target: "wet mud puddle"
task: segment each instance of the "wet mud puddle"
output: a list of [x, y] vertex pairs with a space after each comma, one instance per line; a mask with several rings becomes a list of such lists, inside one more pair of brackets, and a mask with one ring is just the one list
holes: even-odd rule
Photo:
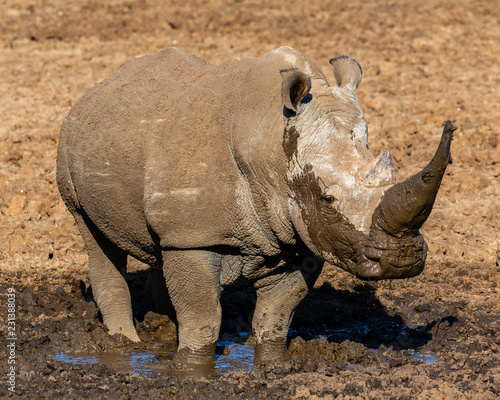
[[[173, 373], [169, 366], [175, 353], [175, 346], [167, 351], [151, 350], [132, 352], [128, 354], [120, 354], [108, 352], [89, 354], [73, 354], [60, 352], [54, 356], [54, 360], [72, 364], [80, 365], [99, 364], [103, 365], [120, 373], [128, 373], [151, 377], [167, 373]], [[224, 347], [223, 354], [217, 354], [215, 369], [213, 373], [206, 376], [208, 378], [215, 378], [231, 371], [248, 370], [253, 370], [254, 346], [249, 344], [231, 343], [223, 342]], [[438, 360], [438, 356], [428, 350], [416, 351], [418, 350], [410, 350], [408, 355], [415, 361], [427, 364], [433, 364]], [[351, 365], [346, 369], [355, 369], [359, 366]], [[372, 354], [376, 355], [378, 351], [377, 349], [371, 349]], [[175, 372], [178, 376], [184, 373]]]
[[152, 377], [166, 369], [173, 357], [174, 351], [170, 352], [149, 351], [133, 352], [129, 354], [119, 354], [110, 352], [96, 353], [92, 354], [86, 353], [70, 353], [60, 352], [54, 356], [54, 360], [72, 364], [79, 365], [100, 364], [119, 372], [136, 374]]
[[[333, 329], [322, 325], [320, 331], [326, 336], [318, 335], [318, 332], [307, 329], [289, 330], [293, 338], [289, 344], [291, 356], [295, 358], [307, 355], [333, 363], [340, 361], [340, 368], [352, 370], [363, 366], [364, 362], [358, 356], [362, 353], [372, 359], [376, 359], [383, 365], [390, 364], [390, 359], [403, 357], [406, 361], [429, 364], [433, 364], [438, 361], [438, 356], [425, 346], [426, 338], [421, 338], [416, 328], [410, 328], [396, 321], [383, 320], [357, 321], [341, 328]], [[153, 378], [163, 374], [174, 374], [179, 376], [190, 375], [179, 371], [174, 371], [169, 367], [176, 350], [176, 342], [162, 342], [168, 346], [152, 348], [130, 349], [126, 352], [122, 347], [121, 352], [111, 351], [82, 352], [74, 353], [56, 350], [53, 358], [57, 361], [77, 365], [102, 365], [119, 373], [137, 374]], [[205, 378], [215, 378], [232, 371], [253, 370], [254, 347], [251, 343], [250, 332], [235, 332], [222, 334], [217, 343], [215, 369], [201, 374]], [[379, 341], [369, 344], [372, 337], [385, 337], [385, 346], [380, 347]], [[153, 339], [151, 335], [143, 331], [145, 343]], [[384, 349], [391, 345], [390, 355]], [[410, 346], [405, 342], [414, 337]], [[398, 347], [398, 341], [408, 345]]]
[[[124, 354], [111, 352], [89, 353], [74, 353], [58, 352], [53, 358], [57, 361], [78, 365], [100, 364], [114, 370], [119, 373], [125, 373], [138, 374], [150, 377], [154, 377], [160, 374], [169, 373], [174, 373], [168, 366], [172, 360], [176, 350], [175, 345], [167, 350], [153, 350], [137, 351]], [[220, 339], [217, 346], [224, 346], [223, 354], [217, 354], [215, 369], [212, 374], [208, 374], [208, 378], [214, 378], [230, 371], [249, 370], [253, 369], [254, 346], [249, 344], [229, 343]], [[182, 373], [174, 372], [178, 375], [182, 375]]]
[[416, 361], [420, 361], [426, 364], [431, 364], [431, 365], [437, 362], [439, 358], [438, 357], [438, 356], [431, 351], [427, 350], [428, 351], [411, 351], [410, 354], [412, 358]]

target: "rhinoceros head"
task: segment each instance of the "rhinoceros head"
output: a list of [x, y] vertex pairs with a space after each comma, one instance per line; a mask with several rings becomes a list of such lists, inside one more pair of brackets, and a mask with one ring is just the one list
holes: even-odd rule
[[358, 62], [344, 56], [331, 60], [337, 85], [331, 88], [324, 79], [311, 78], [298, 69], [282, 71], [282, 100], [284, 105], [285, 125], [283, 147], [288, 160], [287, 178], [289, 190], [290, 210], [295, 228], [304, 242], [316, 255], [364, 279], [401, 278], [415, 276], [423, 270], [428, 247], [418, 231], [429, 215], [447, 165], [451, 162], [450, 145], [454, 128], [448, 120], [445, 126], [440, 145], [431, 162], [421, 171], [401, 183], [396, 183], [395, 174], [390, 152], [386, 149], [375, 159], [368, 147], [367, 125], [355, 92], [363, 76]]

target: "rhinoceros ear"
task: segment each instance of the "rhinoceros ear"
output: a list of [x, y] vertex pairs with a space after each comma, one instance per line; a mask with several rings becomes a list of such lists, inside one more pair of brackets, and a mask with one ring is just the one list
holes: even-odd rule
[[305, 96], [309, 94], [311, 87], [311, 82], [309, 77], [302, 71], [294, 69], [280, 71], [283, 79], [282, 84], [282, 100], [286, 108], [296, 112], [298, 107]]
[[362, 71], [361, 67], [357, 61], [345, 55], [342, 55], [335, 58], [330, 59], [329, 62], [332, 65], [336, 82], [339, 87], [343, 87], [347, 85], [351, 85], [357, 88], [362, 78]]

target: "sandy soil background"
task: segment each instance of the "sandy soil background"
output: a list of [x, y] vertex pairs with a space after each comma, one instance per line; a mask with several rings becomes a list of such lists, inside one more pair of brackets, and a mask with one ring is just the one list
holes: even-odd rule
[[[20, 339], [17, 394], [29, 398], [60, 397], [125, 398], [151, 395], [182, 398], [217, 397], [353, 398], [492, 399], [499, 395], [500, 379], [499, 359], [500, 167], [499, 103], [500, 99], [500, 15], [497, 1], [445, 0], [384, 2], [364, 1], [199, 1], [79, 1], [4, 0], [0, 5], [0, 298], [5, 305], [8, 287], [14, 287], [19, 295], [17, 328]], [[260, 56], [281, 45], [291, 45], [314, 60], [333, 82], [328, 58], [347, 53], [362, 64], [364, 75], [357, 94], [369, 125], [370, 147], [375, 155], [385, 148], [391, 149], [399, 181], [421, 169], [433, 156], [446, 118], [459, 127], [452, 145], [453, 163], [448, 169], [432, 215], [421, 231], [429, 244], [428, 265], [423, 274], [411, 280], [364, 284], [334, 268], [326, 268], [309, 300], [312, 304], [330, 292], [340, 310], [356, 309], [351, 302], [376, 301], [378, 308], [358, 310], [369, 322], [374, 319], [366, 311], [387, 315], [419, 333], [419, 340], [404, 344], [377, 339], [373, 347], [368, 337], [353, 339], [349, 357], [340, 364], [342, 340], [331, 336], [325, 346], [311, 336], [305, 344], [295, 341], [295, 365], [283, 370], [231, 372], [215, 380], [182, 380], [177, 377], [149, 377], [121, 374], [111, 369], [89, 372], [89, 366], [76, 367], [53, 361], [48, 350], [57, 348], [59, 340], [42, 338], [60, 319], [78, 320], [92, 304], [84, 301], [88, 284], [86, 252], [73, 220], [60, 199], [55, 180], [56, 150], [60, 124], [71, 107], [85, 92], [118, 68], [124, 61], [174, 45], [218, 65], [242, 55]], [[433, 364], [406, 360], [405, 350], [428, 348], [438, 359]], [[377, 363], [368, 364], [366, 350], [378, 345]], [[1, 307], [0, 333], [6, 334], [6, 309]], [[86, 302], [82, 310], [71, 311], [72, 300]], [[380, 359], [385, 350], [395, 362], [384, 364]], [[0, 395], [8, 394], [3, 378]], [[2, 378], [7, 367], [2, 360]], [[85, 291], [77, 289], [81, 279]]]

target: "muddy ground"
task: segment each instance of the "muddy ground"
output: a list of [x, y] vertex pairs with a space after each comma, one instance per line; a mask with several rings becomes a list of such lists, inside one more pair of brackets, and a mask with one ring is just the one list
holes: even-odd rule
[[[355, 0], [350, 2], [315, 0], [294, 2], [244, 1], [122, 1], [4, 0], [0, 6], [0, 260], [0, 331], [4, 339], [8, 334], [8, 288], [15, 290], [15, 394], [7, 390], [10, 352], [6, 340], [0, 363], [1, 381], [0, 396], [31, 398], [150, 398], [441, 399], [497, 399], [500, 395], [500, 298], [499, 293], [500, 163], [499, 107], [500, 101], [500, 18], [497, 1], [447, 0], [380, 2]], [[142, 290], [147, 271], [135, 261], [127, 276], [134, 298], [134, 312], [142, 343], [135, 345], [122, 338], [108, 336], [91, 297], [84, 246], [72, 219], [59, 197], [55, 181], [55, 162], [59, 128], [65, 115], [80, 96], [127, 60], [174, 45], [219, 65], [241, 55], [259, 56], [281, 45], [291, 45], [311, 57], [333, 81], [328, 59], [347, 52], [361, 63], [365, 75], [357, 93], [370, 128], [370, 146], [375, 155], [385, 148], [391, 149], [400, 181], [423, 167], [432, 156], [446, 118], [459, 127], [452, 145], [453, 164], [449, 167], [433, 212], [422, 231], [430, 247], [426, 271], [411, 280], [364, 283], [329, 265], [325, 268], [314, 290], [298, 308], [289, 336], [293, 363], [252, 371], [249, 329], [254, 293], [244, 281], [223, 293], [224, 316], [217, 362], [229, 358], [229, 366], [206, 378], [188, 378], [171, 374], [166, 368], [175, 338], [175, 326], [169, 318], [152, 313]], [[143, 369], [133, 365], [130, 356], [154, 355]]]

